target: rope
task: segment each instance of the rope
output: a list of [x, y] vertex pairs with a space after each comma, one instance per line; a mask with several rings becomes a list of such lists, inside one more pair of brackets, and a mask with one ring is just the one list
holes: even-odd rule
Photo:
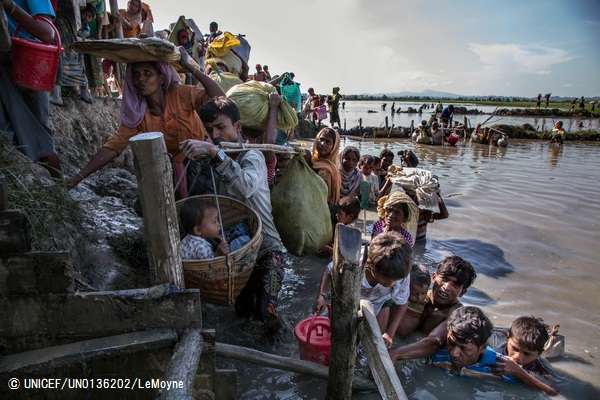
[[[218, 213], [219, 221], [220, 222], [221, 236], [223, 240], [226, 240], [225, 237], [222, 219], [219, 201], [217, 191], [216, 183], [214, 173], [214, 168], [215, 167], [211, 166], [210, 171], [211, 171], [211, 175], [213, 187], [215, 195], [215, 201]], [[226, 265], [230, 266], [229, 259], [229, 254], [225, 254], [226, 260]]]

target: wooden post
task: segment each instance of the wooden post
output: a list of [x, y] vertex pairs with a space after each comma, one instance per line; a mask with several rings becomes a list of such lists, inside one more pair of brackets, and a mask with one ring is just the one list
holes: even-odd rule
[[466, 143], [467, 139], [467, 123], [468, 121], [466, 116], [464, 116], [463, 125], [463, 139]]
[[0, 175], [0, 211], [4, 211], [7, 210], [8, 206], [8, 191], [6, 181], [6, 177], [5, 179], [4, 175]]
[[[118, 0], [110, 0], [110, 6], [112, 15], [114, 16], [119, 14]], [[118, 23], [116, 31], [117, 37], [118, 38], [123, 38], [123, 34], [122, 25]]]
[[361, 257], [361, 232], [357, 229], [348, 227], [337, 223], [334, 244], [334, 264], [332, 280], [332, 289], [331, 342], [329, 378], [326, 397], [327, 400], [342, 399], [351, 399], [356, 353], [357, 339], [357, 327], [358, 319], [357, 315], [360, 296], [360, 285], [363, 273], [363, 267]]
[[161, 400], [180, 400], [193, 398], [194, 386], [200, 358], [203, 346], [203, 338], [199, 328], [188, 328], [184, 333], [177, 344], [173, 355], [168, 365], [167, 370], [164, 376], [164, 381], [182, 383], [181, 387], [177, 386], [168, 390], [160, 390], [158, 397]]
[[385, 116], [385, 127], [387, 131], [389, 128], [388, 116]]
[[413, 132], [414, 134], [414, 120], [411, 120], [410, 130], [411, 136]]
[[173, 188], [172, 169], [162, 132], [150, 132], [137, 135], [130, 139], [131, 146], [134, 156], [134, 164], [139, 188], [151, 274], [152, 284], [158, 284], [168, 282], [183, 287], [184, 285], [179, 236], [179, 228]]
[[382, 399], [387, 400], [406, 400], [407, 398], [385, 345], [371, 302], [367, 300], [361, 300], [360, 304], [358, 332], [372, 373], [379, 390]]
[[346, 132], [346, 118], [344, 118], [344, 132]]
[[359, 134], [362, 133], [362, 118], [359, 118]]

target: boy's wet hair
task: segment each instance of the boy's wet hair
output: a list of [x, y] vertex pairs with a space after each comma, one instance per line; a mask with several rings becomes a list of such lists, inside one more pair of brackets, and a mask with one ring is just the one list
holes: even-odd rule
[[373, 156], [369, 155], [363, 155], [360, 157], [359, 164], [360, 165], [366, 165], [371, 164], [375, 165], [375, 159]]
[[456, 284], [461, 285], [464, 291], [473, 284], [477, 276], [472, 265], [467, 261], [458, 256], [448, 256], [437, 264], [437, 270], [436, 274], [446, 277], [452, 277], [456, 279]]
[[217, 208], [214, 204], [207, 202], [197, 198], [192, 198], [186, 200], [183, 204], [180, 210], [180, 220], [183, 227], [188, 234], [193, 234], [193, 230], [195, 226], [201, 225], [205, 215], [206, 210], [212, 208]]
[[376, 165], [376, 166], [380, 164], [381, 162], [381, 158], [377, 156], [373, 156], [374, 160], [374, 165]]
[[339, 200], [336, 205], [337, 208], [343, 210], [346, 214], [354, 216], [353, 219], [357, 219], [360, 213], [361, 208], [360, 206], [360, 202], [357, 196], [347, 196], [349, 197], [344, 197]]
[[217, 119], [220, 115], [224, 115], [231, 119], [232, 123], [238, 122], [241, 118], [239, 110], [235, 102], [232, 100], [224, 96], [220, 96], [211, 99], [197, 111], [199, 116], [203, 123], [211, 123]]
[[357, 157], [357, 159], [360, 159], [361, 155], [360, 154], [360, 150], [354, 146], [346, 146], [342, 151], [341, 153], [340, 160], [343, 160], [346, 156], [348, 154], [352, 152], [354, 152]]
[[373, 238], [368, 249], [368, 258], [373, 269], [387, 279], [396, 280], [405, 278], [410, 274], [412, 263], [412, 247], [400, 233], [393, 231], [382, 233]]
[[465, 344], [472, 343], [479, 347], [486, 344], [493, 331], [493, 324], [480, 308], [472, 306], [464, 306], [456, 309], [450, 316], [447, 321], [448, 333], [451, 334], [458, 343]]
[[431, 276], [425, 266], [418, 264], [413, 264], [412, 269], [410, 275], [410, 284], [418, 287], [429, 286], [431, 283]]
[[549, 339], [548, 327], [541, 318], [536, 318], [532, 316], [523, 316], [516, 319], [512, 324], [508, 333], [508, 337], [513, 339], [519, 344], [525, 346], [534, 351], [543, 352], [546, 343]]

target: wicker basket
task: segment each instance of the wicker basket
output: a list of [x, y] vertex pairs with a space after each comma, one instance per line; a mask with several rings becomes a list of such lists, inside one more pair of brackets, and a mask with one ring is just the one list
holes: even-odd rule
[[[199, 288], [201, 298], [207, 302], [225, 305], [232, 305], [251, 275], [262, 240], [262, 226], [260, 218], [256, 212], [242, 202], [226, 196], [218, 196], [223, 228], [226, 229], [244, 219], [248, 220], [252, 237], [250, 241], [240, 248], [224, 256], [201, 260], [183, 260], [185, 284], [186, 288]], [[211, 203], [216, 204], [215, 195], [199, 195], [180, 200], [176, 202], [178, 212], [185, 201], [194, 198], [198, 198]]]

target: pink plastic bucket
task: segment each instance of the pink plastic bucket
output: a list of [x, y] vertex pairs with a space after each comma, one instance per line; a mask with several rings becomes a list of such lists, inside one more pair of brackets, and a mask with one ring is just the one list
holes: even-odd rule
[[53, 24], [45, 18], [38, 16], [34, 16], [35, 19], [49, 23], [56, 34], [57, 45], [46, 44], [22, 38], [17, 37], [19, 31], [22, 26], [18, 25], [12, 38], [12, 64], [13, 80], [16, 85], [38, 90], [51, 90], [54, 86], [58, 65], [59, 58], [62, 51], [59, 33]]
[[453, 134], [452, 132], [447, 140], [449, 144], [449, 145], [454, 146], [459, 141], [460, 137], [461, 136], [457, 134], [453, 132]]
[[[299, 322], [295, 327], [294, 332], [299, 344], [299, 355], [301, 360], [309, 361], [328, 366], [330, 361], [330, 339], [331, 335], [330, 326], [330, 321], [329, 317], [321, 317], [316, 313], [311, 317], [307, 318]], [[330, 309], [328, 305], [329, 314], [330, 316]]]

